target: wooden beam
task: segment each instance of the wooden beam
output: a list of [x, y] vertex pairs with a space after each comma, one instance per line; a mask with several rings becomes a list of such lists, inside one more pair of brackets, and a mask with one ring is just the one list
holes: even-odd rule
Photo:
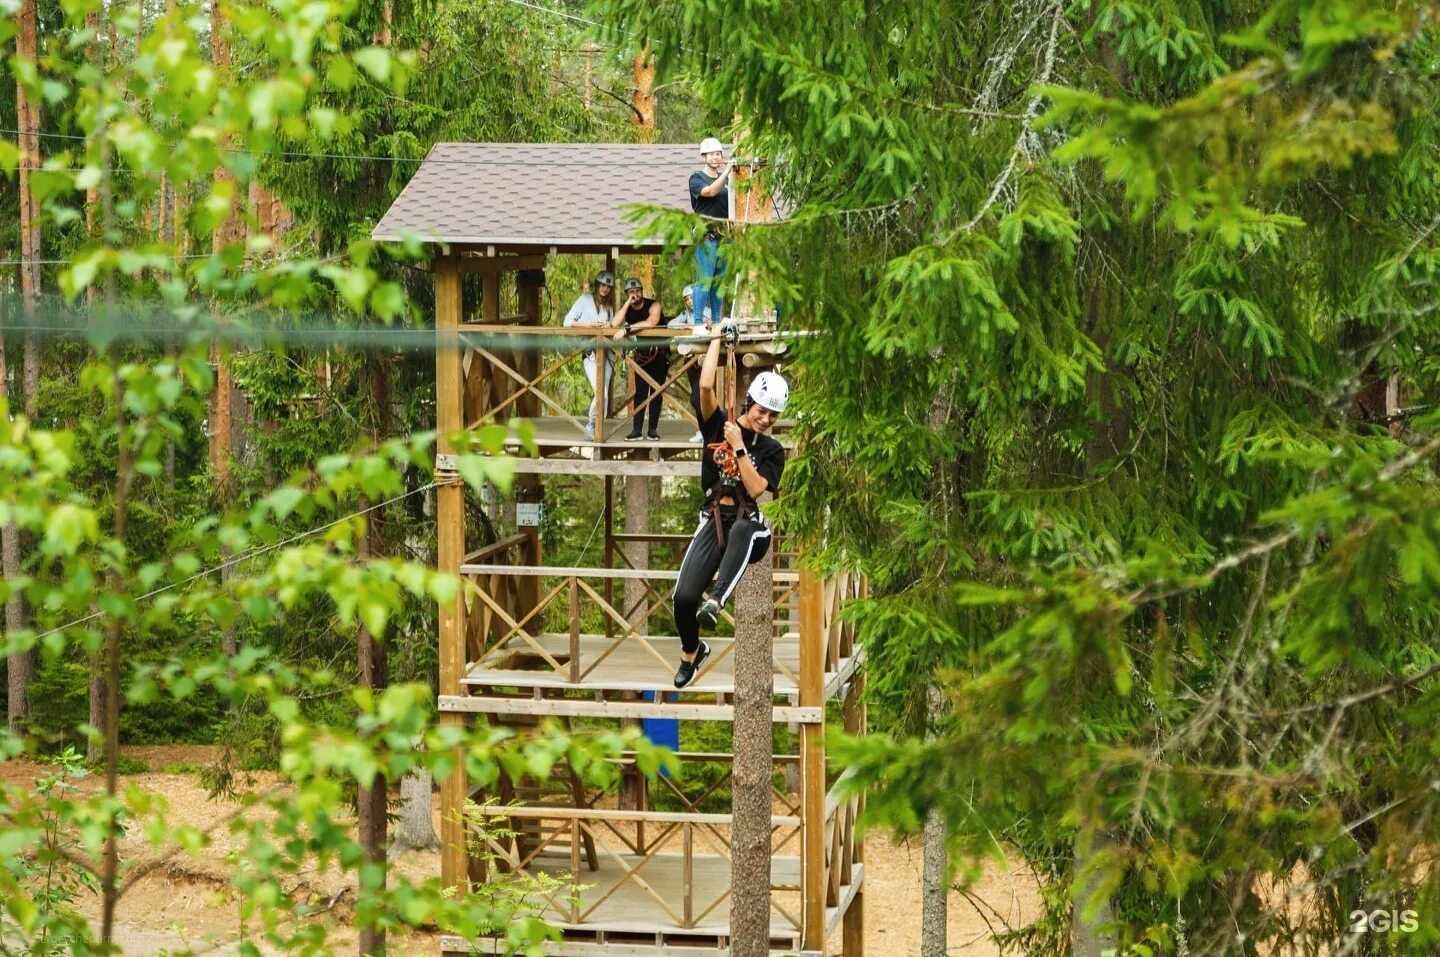
[[683, 461], [669, 460], [656, 461], [619, 459], [517, 458], [512, 459], [516, 474], [553, 475], [585, 475], [600, 476], [633, 475], [660, 477], [699, 477], [701, 464], [698, 460]]
[[[456, 258], [440, 257], [434, 263], [437, 344], [436, 355], [436, 400], [437, 454], [454, 454], [450, 436], [463, 430], [461, 353], [457, 346], [445, 344], [459, 342], [453, 336], [463, 312], [461, 278]], [[468, 890], [469, 863], [463, 819], [467, 788], [463, 752], [457, 750], [455, 771], [441, 784], [441, 807], [442, 877], [446, 885], [463, 893]], [[437, 533], [437, 562], [440, 569], [453, 573], [458, 570], [464, 558], [464, 525], [463, 484], [454, 476], [438, 485], [436, 509]], [[442, 696], [460, 694], [465, 668], [465, 636], [463, 598], [459, 591], [454, 599], [439, 607], [439, 691]], [[443, 725], [464, 725], [463, 714], [441, 715]]]
[[617, 568], [587, 568], [563, 566], [533, 566], [494, 564], [467, 564], [460, 566], [460, 574], [465, 575], [500, 574], [551, 577], [575, 577], [601, 579], [642, 579], [674, 580], [678, 576], [678, 571]]
[[543, 254], [528, 254], [523, 255], [497, 256], [493, 257], [483, 256], [466, 256], [460, 259], [460, 269], [462, 273], [468, 274], [477, 272], [492, 273], [533, 269], [544, 269], [548, 258]]
[[518, 545], [525, 544], [528, 540], [528, 536], [523, 533], [518, 533], [464, 555], [464, 563], [476, 563], [506, 551]]
[[[592, 807], [570, 808], [553, 805], [535, 806], [501, 804], [477, 806], [474, 812], [487, 817], [546, 818], [561, 820], [585, 820], [622, 822], [681, 823], [724, 825], [732, 824], [732, 815], [723, 813], [673, 812], [641, 810], [633, 811]], [[800, 825], [800, 819], [795, 816], [771, 815], [771, 827], [795, 827]]]
[[[697, 943], [691, 946], [676, 942], [686, 938], [686, 931], [678, 927], [669, 929], [676, 932], [661, 944], [648, 943], [632, 944], [607, 940], [603, 942], [560, 940], [546, 944], [546, 952], [553, 957], [722, 957], [728, 951], [718, 950], [714, 942]], [[495, 957], [510, 953], [503, 939], [492, 938], [468, 939], [449, 935], [440, 937], [441, 957]], [[824, 957], [820, 952], [781, 948], [788, 957]], [[689, 931], [693, 934], [703, 931]]]
[[[679, 572], [672, 570], [662, 570], [557, 566], [541, 566], [471, 563], [460, 565], [459, 573], [463, 575], [501, 574], [552, 577], [566, 577], [628, 579], [659, 579], [674, 580]], [[803, 573], [776, 571], [772, 573], [772, 580], [777, 583], [790, 583], [801, 577]], [[816, 702], [820, 701], [817, 691]]]
[[[823, 691], [823, 699], [828, 700], [840, 693], [846, 683], [850, 681], [864, 661], [864, 647], [856, 648], [855, 653], [849, 658], [843, 659], [837, 671], [828, 675]], [[802, 646], [802, 669], [803, 667], [803, 644]]]
[[[827, 936], [843, 918], [845, 928], [842, 949], [839, 953], [845, 957], [863, 957], [863, 941], [852, 941], [852, 912], [857, 916], [862, 914], [863, 887], [864, 871], [863, 865], [857, 863], [854, 868], [852, 883], [843, 887], [840, 899], [836, 907], [830, 909], [826, 921]], [[863, 921], [856, 921], [856, 926], [863, 931]]]
[[[827, 885], [824, 860], [825, 788], [824, 754], [821, 738], [823, 726], [815, 725], [801, 728], [801, 772], [803, 832], [801, 849], [802, 915], [803, 943], [806, 948], [823, 949], [825, 936], [825, 901]], [[800, 701], [802, 706], [822, 705], [823, 700], [824, 658], [823, 583], [813, 571], [803, 568], [800, 574]]]
[[[664, 702], [619, 702], [537, 698], [507, 698], [488, 696], [458, 696], [442, 695], [439, 699], [439, 710], [444, 713], [461, 714], [470, 713], [556, 715], [575, 717], [626, 718], [676, 718], [688, 720], [732, 721], [734, 710], [732, 706], [722, 705], [679, 704]], [[824, 707], [774, 706], [772, 719], [774, 723], [794, 722], [807, 725], [820, 725], [824, 719]]]

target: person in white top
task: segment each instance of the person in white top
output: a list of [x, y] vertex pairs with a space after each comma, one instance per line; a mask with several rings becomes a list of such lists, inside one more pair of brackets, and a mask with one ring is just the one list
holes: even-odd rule
[[[683, 290], [685, 309], [678, 314], [667, 323], [669, 328], [703, 327], [707, 332], [710, 328], [712, 319], [711, 311], [707, 305], [702, 316], [695, 315], [694, 300], [694, 285], [686, 285]], [[698, 364], [693, 364], [686, 370], [691, 392], [691, 406], [695, 413], [698, 427], [700, 419], [700, 402], [699, 369]], [[689, 442], [698, 444], [703, 441], [703, 434], [697, 429]]]
[[[580, 294], [562, 321], [564, 326], [609, 326], [614, 310], [614, 277], [609, 271], [601, 271], [592, 281], [590, 291]], [[583, 364], [587, 382], [594, 391], [596, 378], [596, 352], [592, 350], [584, 354]], [[585, 432], [585, 440], [594, 440], [598, 395], [590, 403]], [[610, 381], [614, 365], [614, 358], [612, 352], [604, 351], [604, 374], [606, 383]]]

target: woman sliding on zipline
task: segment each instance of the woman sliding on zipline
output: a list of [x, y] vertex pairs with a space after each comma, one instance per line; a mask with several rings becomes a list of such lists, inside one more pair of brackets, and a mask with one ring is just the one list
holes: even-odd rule
[[[729, 396], [729, 414], [717, 403], [715, 391], [722, 338], [734, 335], [733, 322], [714, 327], [699, 379], [701, 424], [705, 445], [700, 479], [706, 496], [698, 527], [682, 559], [673, 598], [673, 610], [682, 645], [682, 661], [673, 680], [677, 689], [691, 684], [711, 650], [699, 637], [700, 627], [713, 628], [746, 567], [766, 555], [772, 534], [756, 502], [765, 492], [778, 493], [786, 453], [780, 443], [768, 434], [786, 405], [790, 387], [778, 373], [762, 372], [751, 382], [745, 414], [735, 417], [735, 395]], [[708, 586], [711, 595], [701, 604], [701, 598]]]

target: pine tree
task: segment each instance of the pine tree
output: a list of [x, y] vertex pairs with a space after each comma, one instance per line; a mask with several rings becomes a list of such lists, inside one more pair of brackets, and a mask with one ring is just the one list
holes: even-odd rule
[[[1047, 915], [1006, 942], [1029, 953], [1068, 951], [1072, 933], [1117, 944], [1221, 953], [1338, 947], [1352, 911], [1433, 907], [1440, 886], [1411, 862], [1438, 838], [1426, 755], [1433, 746], [1437, 536], [1431, 519], [1436, 415], [1387, 422], [1363, 397], [1392, 377], [1415, 406], [1433, 396], [1437, 233], [1436, 27], [1422, 4], [1335, 3], [823, 4], [799, 18], [777, 5], [726, 5], [723, 31], [676, 4], [609, 0], [607, 18], [652, 42], [663, 78], [690, 74], [710, 107], [738, 110], [791, 206], [790, 221], [736, 241], [735, 260], [761, 270], [789, 323], [822, 331], [793, 363], [801, 447], [779, 506], [787, 531], [872, 575], [874, 598], [851, 609], [866, 638], [871, 699], [894, 733], [850, 748], [858, 781], [879, 785], [871, 809], [908, 831], [940, 808], [962, 868], [1005, 841], [1048, 879]], [[941, 741], [922, 741], [925, 685], [939, 677], [953, 711]], [[1428, 953], [1440, 927], [1422, 928], [1395, 946]], [[683, 217], [659, 217], [677, 238], [696, 226]]]

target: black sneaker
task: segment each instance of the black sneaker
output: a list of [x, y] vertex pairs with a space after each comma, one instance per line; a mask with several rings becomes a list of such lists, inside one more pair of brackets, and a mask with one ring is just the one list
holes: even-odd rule
[[677, 670], [674, 680], [674, 688], [681, 689], [689, 685], [695, 678], [699, 671], [700, 667], [710, 654], [710, 649], [707, 643], [702, 641], [693, 662], [682, 661]]
[[662, 436], [656, 431], [652, 430], [647, 433], [647, 438], [652, 441], [660, 441]]
[[641, 440], [642, 436], [640, 431], [636, 430], [631, 432], [624, 437], [624, 441], [632, 442]]
[[720, 605], [713, 599], [707, 599], [699, 608], [696, 613], [696, 620], [700, 627], [707, 629], [714, 629], [718, 623], [720, 612]]

